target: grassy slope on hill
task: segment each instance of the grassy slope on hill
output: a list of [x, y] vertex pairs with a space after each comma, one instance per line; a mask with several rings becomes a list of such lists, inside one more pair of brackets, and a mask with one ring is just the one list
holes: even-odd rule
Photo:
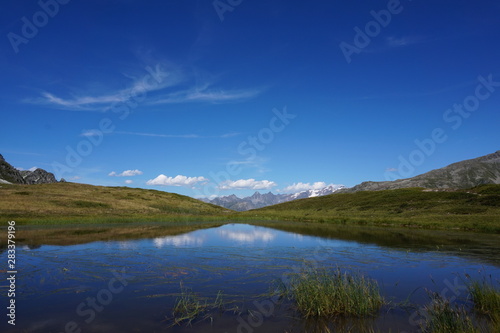
[[470, 230], [500, 233], [500, 185], [486, 185], [467, 190], [445, 191], [431, 191], [420, 188], [414, 188], [379, 191], [362, 191], [354, 193], [339, 193], [326, 196], [294, 201], [245, 212], [241, 214], [254, 218], [348, 224], [407, 226], [430, 228]]
[[71, 183], [55, 183], [53, 184], [23, 185], [11, 185], [1, 184], [0, 189], [0, 214], [3, 220], [15, 220], [17, 224], [50, 224], [73, 223], [98, 223], [121, 222], [153, 221], [157, 222], [170, 221], [220, 219], [232, 211], [185, 196], [160, 191], [122, 187], [108, 187]]
[[447, 191], [430, 191], [417, 188], [377, 191], [362, 191], [354, 193], [340, 193], [322, 197], [298, 200], [247, 212], [237, 213], [221, 207], [209, 204], [184, 196], [160, 191], [122, 187], [108, 187], [69, 183], [58, 183], [54, 184], [24, 185], [0, 185], [0, 217], [6, 221], [15, 220], [18, 225], [73, 224], [100, 224], [122, 222], [220, 221], [229, 219], [248, 220], [279, 220], [349, 224], [361, 224], [383, 226], [411, 226], [427, 228], [456, 229], [500, 233], [500, 185], [486, 185], [467, 190]]

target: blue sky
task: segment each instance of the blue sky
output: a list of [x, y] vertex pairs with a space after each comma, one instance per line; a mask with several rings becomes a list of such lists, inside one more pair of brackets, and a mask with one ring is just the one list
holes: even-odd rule
[[2, 2], [0, 25], [0, 108], [1, 112], [0, 153], [17, 168], [41, 167], [69, 181], [100, 185], [151, 188], [193, 196], [249, 195], [256, 191], [289, 192], [333, 184], [352, 186], [366, 180], [380, 181], [412, 176], [462, 160], [499, 151], [500, 91], [500, 4], [496, 1], [357, 1], [222, 1], [45, 0]]

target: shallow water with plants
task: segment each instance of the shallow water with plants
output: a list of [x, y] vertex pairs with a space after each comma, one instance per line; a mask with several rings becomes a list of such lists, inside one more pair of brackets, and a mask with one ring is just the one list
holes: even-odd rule
[[[330, 332], [405, 332], [434, 331], [437, 310], [444, 309], [447, 318], [466, 317], [471, 332], [488, 332], [498, 328], [497, 292], [500, 288], [500, 236], [470, 233], [314, 225], [280, 222], [266, 222], [259, 225], [229, 224], [172, 235], [151, 236], [135, 239], [96, 241], [73, 245], [25, 245], [17, 249], [16, 326], [7, 325], [5, 319], [0, 325], [1, 332]], [[481, 311], [476, 303], [483, 285], [488, 292], [488, 309]], [[1, 293], [6, 294], [7, 284], [2, 280]]]

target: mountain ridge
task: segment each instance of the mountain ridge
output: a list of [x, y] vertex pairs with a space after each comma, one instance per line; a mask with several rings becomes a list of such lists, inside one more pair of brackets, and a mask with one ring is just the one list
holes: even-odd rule
[[203, 201], [214, 204], [219, 206], [237, 211], [244, 211], [261, 208], [294, 200], [314, 197], [332, 194], [345, 186], [341, 185], [330, 185], [323, 188], [315, 190], [307, 190], [295, 193], [287, 194], [274, 194], [270, 192], [262, 194], [257, 191], [251, 196], [240, 198], [233, 194], [228, 196], [223, 196], [212, 199], [203, 199]]
[[[53, 173], [48, 172], [43, 169], [39, 168], [32, 170], [19, 170], [15, 168], [5, 160], [3, 156], [0, 153], [0, 183], [9, 184], [41, 184], [56, 183], [58, 182]], [[63, 183], [64, 181], [62, 178], [61, 180]]]
[[351, 193], [361, 191], [375, 191], [416, 187], [421, 187], [431, 189], [462, 189], [471, 188], [482, 185], [493, 184], [500, 184], [500, 150], [494, 153], [467, 160], [456, 162], [442, 168], [432, 170], [426, 173], [415, 176], [410, 178], [379, 182], [367, 181], [350, 188], [342, 189], [337, 193]]

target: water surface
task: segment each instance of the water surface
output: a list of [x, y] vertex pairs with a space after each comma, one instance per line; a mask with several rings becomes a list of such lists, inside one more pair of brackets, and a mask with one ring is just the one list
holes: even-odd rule
[[[421, 238], [415, 238], [418, 232], [359, 228], [357, 234], [350, 228], [330, 230], [309, 228], [298, 230], [294, 232], [244, 224], [228, 224], [220, 227], [194, 231], [182, 235], [122, 241], [93, 242], [68, 246], [43, 245], [35, 248], [24, 247], [18, 248], [17, 315], [15, 329], [3, 322], [0, 327], [2, 332], [152, 332], [322, 332], [325, 325], [337, 330], [372, 328], [382, 331], [418, 332], [417, 320], [421, 319], [415, 311], [429, 300], [426, 289], [441, 293], [459, 303], [468, 304], [464, 282], [467, 276], [476, 279], [491, 279], [496, 284], [500, 275], [500, 241], [496, 235], [488, 235], [429, 232], [434, 238], [424, 233]], [[297, 272], [311, 265], [321, 267], [336, 267], [353, 272], [358, 272], [377, 280], [384, 298], [389, 302], [376, 317], [365, 319], [337, 318], [327, 322], [302, 320], [289, 301], [281, 300], [271, 292], [277, 281], [287, 281], [290, 273]], [[226, 304], [226, 311], [214, 311], [207, 319], [198, 318], [189, 325], [173, 325], [172, 310], [182, 290], [189, 290], [207, 301], [214, 300], [220, 291]], [[2, 295], [7, 290], [3, 282]], [[400, 305], [406, 300], [408, 306]]]

